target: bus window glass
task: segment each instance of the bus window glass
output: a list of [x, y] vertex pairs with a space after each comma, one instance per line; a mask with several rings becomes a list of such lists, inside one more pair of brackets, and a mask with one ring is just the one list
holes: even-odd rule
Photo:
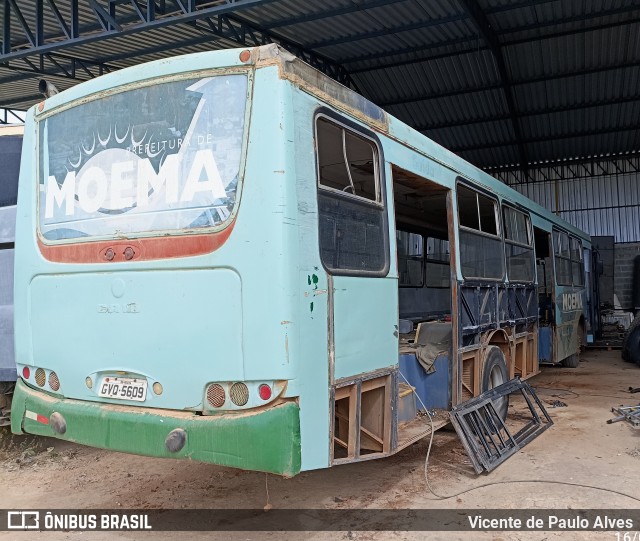
[[555, 260], [556, 282], [560, 285], [582, 285], [583, 281], [581, 268], [582, 262], [580, 251], [581, 251], [581, 245], [579, 240], [569, 236], [566, 232], [556, 231], [554, 230], [553, 235]]
[[[474, 191], [462, 185], [457, 186], [459, 223], [460, 253], [462, 271], [465, 278], [489, 279], [494, 280], [504, 278], [504, 253], [502, 245], [502, 241], [498, 235], [499, 230], [497, 221], [496, 206], [496, 200]], [[473, 220], [474, 212], [477, 217]]]
[[228, 220], [236, 205], [245, 127], [248, 81], [245, 73], [178, 80], [150, 85], [123, 91], [75, 106], [52, 115], [39, 122], [39, 175], [40, 191], [39, 223], [42, 236], [49, 241], [103, 237], [141, 236], [152, 232], [163, 234], [218, 227]]
[[529, 217], [524, 213], [510, 207], [503, 206], [503, 214], [506, 250], [507, 274], [510, 282], [525, 282], [529, 283], [534, 281], [534, 255], [531, 241]]
[[460, 225], [466, 227], [477, 230], [480, 230], [478, 211], [477, 193], [463, 186], [458, 186], [457, 196], [458, 200], [458, 208]]
[[321, 186], [374, 201], [381, 202], [380, 196], [376, 181], [376, 169], [377, 155], [375, 145], [370, 141], [353, 133], [344, 127], [320, 116], [317, 121], [318, 156], [319, 182]]
[[578, 239], [571, 238], [571, 259], [572, 273], [573, 285], [584, 286], [584, 274], [583, 255], [581, 243]]
[[451, 280], [450, 269], [450, 264], [449, 241], [430, 237], [427, 238], [426, 259], [426, 287], [449, 288]]
[[481, 226], [480, 230], [485, 233], [493, 235], [498, 235], [498, 230], [496, 216], [496, 206], [494, 200], [478, 194], [478, 198], [479, 214], [481, 222]]
[[568, 234], [567, 234], [563, 232], [561, 235], [560, 239], [561, 243], [560, 255], [563, 257], [570, 258], [570, 251], [569, 238]]
[[505, 206], [503, 209], [503, 213], [505, 233], [505, 239], [511, 241], [524, 245], [531, 245], [529, 230], [529, 219], [526, 214], [510, 207]]
[[423, 271], [424, 263], [424, 255], [423, 251], [424, 241], [422, 235], [397, 230], [397, 243], [398, 265], [399, 286], [404, 287], [422, 287], [424, 284], [424, 275]]
[[353, 133], [350, 129], [329, 120], [319, 115], [316, 120], [316, 148], [318, 163], [318, 200], [320, 251], [323, 264], [329, 271], [341, 274], [380, 273], [386, 269], [388, 260], [385, 213], [378, 175], [377, 159], [379, 154], [374, 141]]

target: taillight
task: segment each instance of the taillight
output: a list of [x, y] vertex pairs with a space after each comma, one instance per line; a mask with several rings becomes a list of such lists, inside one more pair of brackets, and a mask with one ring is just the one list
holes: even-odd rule
[[60, 387], [60, 384], [59, 379], [57, 375], [53, 370], [49, 375], [49, 387], [54, 391], [58, 391]]
[[24, 368], [23, 366], [22, 374], [24, 379], [29, 379], [30, 377], [30, 371], [29, 367], [25, 366]]
[[258, 391], [259, 395], [262, 400], [268, 400], [271, 398], [272, 392], [271, 387], [265, 384], [263, 384], [259, 386]]
[[36, 383], [39, 387], [43, 387], [45, 385], [46, 379], [46, 374], [43, 368], [37, 368], [36, 372], [35, 373], [35, 379]]
[[247, 385], [241, 382], [237, 382], [232, 385], [229, 392], [231, 400], [236, 406], [243, 406], [247, 404], [249, 397], [249, 391]]
[[218, 408], [224, 405], [226, 397], [225, 396], [225, 392], [222, 386], [218, 384], [213, 384], [208, 387], [207, 392], [207, 399], [210, 405], [214, 407]]

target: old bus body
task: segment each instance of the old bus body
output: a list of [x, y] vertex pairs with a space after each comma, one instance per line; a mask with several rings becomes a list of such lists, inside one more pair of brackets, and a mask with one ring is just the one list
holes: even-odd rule
[[[71, 88], [32, 108], [27, 116], [16, 235], [16, 350], [19, 376], [12, 413], [12, 429], [136, 454], [183, 458], [286, 475], [347, 462], [388, 456], [426, 435], [430, 428], [405, 405], [407, 378], [427, 407], [443, 411], [509, 378], [537, 373], [538, 319], [534, 235], [562, 231], [589, 247], [589, 237], [273, 44], [255, 49], [199, 53], [129, 68]], [[415, 343], [431, 345], [431, 373], [419, 367]], [[567, 351], [556, 345], [551, 362], [561, 361]]]

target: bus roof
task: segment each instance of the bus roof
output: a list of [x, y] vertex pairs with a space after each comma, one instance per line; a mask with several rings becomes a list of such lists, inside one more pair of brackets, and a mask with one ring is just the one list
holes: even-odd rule
[[[202, 71], [204, 66], [228, 67], [254, 65], [258, 68], [274, 65], [278, 67], [281, 77], [289, 80], [304, 90], [315, 95], [332, 106], [359, 120], [381, 133], [407, 146], [465, 178], [473, 181], [499, 196], [527, 209], [547, 222], [561, 227], [584, 240], [590, 241], [589, 235], [559, 217], [427, 137], [389, 114], [362, 96], [314, 68], [276, 44], [270, 44], [251, 49], [250, 59], [246, 62], [240, 59], [240, 52], [247, 49], [232, 49], [195, 53], [151, 62], [126, 68], [77, 85], [47, 99], [42, 106], [41, 114], [45, 115], [54, 109], [76, 100], [110, 91], [122, 85], [128, 85], [183, 71]], [[30, 109], [30, 114], [35, 114], [35, 106]]]
[[456, 172], [462, 177], [471, 180], [495, 194], [528, 210], [550, 224], [559, 226], [577, 236], [590, 242], [590, 236], [545, 208], [483, 171], [386, 112], [359, 94], [339, 83], [275, 44], [258, 47], [257, 62], [258, 67], [275, 63], [280, 64], [282, 77], [290, 80], [339, 109], [355, 117], [388, 136], [410, 147], [447, 168]]

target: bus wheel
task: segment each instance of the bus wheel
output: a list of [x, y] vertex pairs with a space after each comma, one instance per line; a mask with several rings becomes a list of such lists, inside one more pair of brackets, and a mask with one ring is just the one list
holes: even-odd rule
[[568, 368], [577, 368], [579, 365], [579, 356], [576, 352], [576, 354], [573, 354], [566, 358], [561, 361], [562, 366]]
[[628, 362], [635, 362], [640, 366], [640, 316], [635, 318], [630, 326], [625, 333], [622, 346], [622, 358]]
[[[489, 346], [486, 351], [485, 359], [483, 368], [482, 385], [482, 392], [485, 392], [509, 381], [509, 374], [503, 352], [498, 346]], [[507, 417], [509, 401], [508, 394], [495, 401], [493, 405], [500, 418], [504, 421]]]
[[580, 360], [580, 355], [582, 351], [583, 347], [583, 343], [584, 329], [582, 323], [579, 323], [577, 330], [577, 352], [564, 359], [561, 363], [563, 367], [570, 368], [578, 368]]

